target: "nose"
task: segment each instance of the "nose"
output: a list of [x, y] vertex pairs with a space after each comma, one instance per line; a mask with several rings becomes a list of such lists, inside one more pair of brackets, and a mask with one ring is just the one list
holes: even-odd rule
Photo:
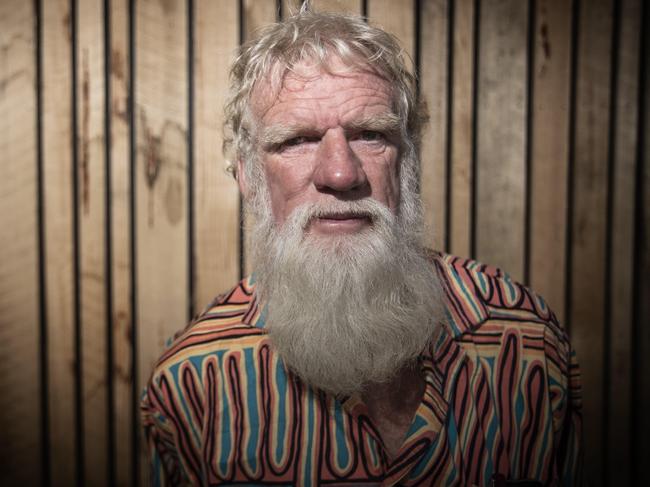
[[334, 129], [327, 132], [321, 140], [317, 156], [317, 166], [314, 173], [314, 184], [320, 191], [341, 193], [361, 189], [367, 187], [368, 181], [361, 161], [351, 148], [343, 129]]

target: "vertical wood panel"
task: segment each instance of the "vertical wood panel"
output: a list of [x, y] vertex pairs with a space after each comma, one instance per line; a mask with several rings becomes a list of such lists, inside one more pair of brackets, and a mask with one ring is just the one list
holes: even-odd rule
[[[257, 31], [266, 25], [275, 22], [277, 13], [275, 0], [243, 0], [242, 21], [242, 30], [241, 37], [244, 42], [252, 38]], [[249, 215], [243, 214], [242, 224], [244, 228], [243, 245], [243, 269], [244, 275], [249, 275], [253, 270], [252, 253], [252, 243], [249, 236], [250, 232], [247, 231], [253, 223], [252, 219]], [[288, 10], [285, 7], [285, 16]]]
[[[362, 0], [312, 0], [311, 4], [314, 10], [320, 12], [352, 13], [357, 14], [361, 14]], [[299, 0], [283, 0], [283, 11], [285, 17], [298, 10], [303, 1]]]
[[630, 430], [626, 427], [631, 413], [631, 341], [633, 304], [634, 240], [635, 172], [636, 162], [636, 152], [631, 149], [637, 146], [638, 106], [638, 74], [640, 15], [640, 2], [636, 0], [622, 1], [619, 29], [618, 62], [614, 143], [612, 192], [612, 219], [608, 232], [611, 239], [611, 278], [609, 290], [611, 306], [609, 315], [610, 331], [607, 338], [610, 353], [609, 392], [609, 413], [607, 437], [608, 456], [606, 485], [630, 485], [631, 460], [630, 443]]
[[282, 7], [281, 16], [283, 20], [294, 15], [299, 9], [304, 0], [280, 0], [280, 4]]
[[277, 13], [277, 4], [276, 0], [242, 0], [242, 25], [243, 31], [241, 35], [243, 42], [253, 38], [258, 30], [268, 24], [276, 21]]
[[[136, 58], [135, 90], [136, 156], [135, 180], [136, 202], [136, 229], [137, 303], [138, 391], [146, 383], [154, 363], [160, 355], [166, 341], [186, 324], [188, 304], [187, 131], [188, 96], [187, 73], [187, 11], [185, 2], [164, 1], [160, 2], [138, 2], [136, 8], [135, 54]], [[143, 454], [142, 468], [144, 479], [149, 473], [146, 458]]]
[[[302, 1], [300, 0], [281, 0], [282, 12], [282, 17], [285, 19], [295, 14], [300, 8]], [[327, 0], [324, 0], [328, 3], [332, 3]], [[337, 0], [331, 0], [335, 3]], [[317, 10], [323, 10], [321, 7]]]
[[647, 59], [650, 54], [650, 9], [648, 2], [644, 2], [641, 21], [642, 43], [640, 68], [642, 72], [640, 90], [643, 95], [639, 97], [642, 120], [639, 136], [640, 140], [637, 172], [637, 193], [635, 213], [636, 220], [635, 265], [635, 299], [635, 316], [633, 350], [634, 354], [634, 416], [632, 421], [634, 438], [634, 480], [637, 485], [650, 485], [650, 471], [647, 467], [647, 460], [650, 456], [650, 416], [648, 412], [650, 408], [650, 64]]
[[371, 22], [396, 36], [400, 41], [401, 45], [410, 59], [407, 59], [407, 66], [413, 73], [414, 65], [410, 61], [414, 61], [415, 45], [415, 19], [414, 2], [411, 0], [368, 0], [368, 18]]
[[566, 223], [569, 125], [571, 49], [571, 3], [564, 0], [541, 0], [536, 3], [534, 42], [533, 94], [531, 119], [530, 248], [530, 286], [544, 296], [560, 320], [564, 320], [565, 279], [566, 267]]
[[43, 159], [45, 246], [48, 361], [48, 393], [50, 457], [52, 485], [59, 486], [75, 485], [75, 471], [77, 460], [75, 435], [77, 414], [75, 404], [75, 302], [72, 179], [72, 121], [71, 15], [69, 2], [64, 0], [42, 2], [43, 47], [42, 51], [43, 88], [42, 92], [43, 114]]
[[333, 12], [346, 13], [361, 14], [362, 4], [362, 0], [314, 0], [313, 4], [316, 10]]
[[[571, 60], [571, 1], [465, 0], [398, 1], [367, 0], [369, 18], [398, 36], [409, 54], [416, 52], [414, 5], [420, 4], [421, 90], [429, 102], [431, 124], [423, 140], [422, 190], [435, 248], [444, 246], [445, 191], [449, 192], [449, 240], [451, 252], [465, 256], [471, 252], [474, 46], [474, 5], [480, 4], [476, 234], [479, 259], [501, 266], [521, 280], [524, 266], [526, 115], [531, 116], [530, 281], [560, 315], [568, 282], [568, 323], [583, 372], [587, 478], [591, 485], [648, 484], [644, 463], [647, 455], [650, 334], [648, 303], [650, 177], [647, 143], [636, 131], [639, 125], [649, 139], [650, 102], [647, 71], [639, 47], [642, 10], [649, 11], [639, 0], [619, 0], [620, 16], [616, 91], [611, 99], [613, 0], [580, 1], [572, 185], [567, 186]], [[235, 281], [238, 273], [238, 198], [235, 184], [222, 172], [220, 126], [228, 63], [238, 38], [238, 2], [194, 1], [194, 140], [188, 141], [187, 2], [143, 0], [136, 3], [136, 181], [129, 180], [129, 1], [110, 0], [110, 173], [104, 173], [104, 69], [102, 0], [77, 2], [77, 135], [72, 137], [72, 26], [69, 0], [42, 1], [42, 118], [44, 254], [49, 428], [48, 435], [52, 485], [75, 485], [77, 418], [83, 418], [85, 485], [108, 484], [108, 415], [112, 413], [116, 485], [131, 485], [133, 435], [142, 433], [134, 414], [140, 390], [167, 338], [187, 323], [189, 251], [196, 257], [195, 310]], [[40, 455], [38, 265], [36, 92], [34, 3], [13, 1], [0, 4], [0, 126], [0, 157], [5, 176], [0, 180], [0, 224], [4, 229], [0, 262], [0, 337], [5, 348], [0, 387], [2, 450], [0, 484], [37, 485], [41, 482]], [[277, 0], [243, 0], [242, 37], [276, 19]], [[526, 114], [527, 5], [535, 5], [532, 113]], [[107, 411], [106, 288], [111, 285], [113, 411]], [[188, 249], [188, 143], [194, 143], [194, 249]], [[316, 10], [362, 12], [362, 0], [314, 0]], [[75, 310], [80, 304], [82, 383], [76, 383]], [[132, 377], [132, 311], [137, 312], [138, 373]], [[75, 282], [75, 215], [79, 225], [79, 282]], [[106, 228], [111, 232], [110, 282], [106, 279]], [[447, 137], [451, 143], [450, 187], [445, 190]], [[110, 222], [106, 222], [106, 178], [110, 178]], [[75, 408], [76, 387], [82, 387], [83, 416]], [[141, 458], [141, 484], [147, 484], [148, 459]], [[285, 16], [301, 2], [282, 0]], [[451, 79], [447, 79], [449, 39], [453, 57]], [[130, 214], [131, 183], [135, 183], [135, 215]], [[130, 288], [132, 265], [136, 265], [137, 289]], [[448, 33], [450, 9], [454, 9], [453, 32]], [[130, 254], [131, 238], [137, 243], [134, 262]], [[73, 143], [77, 143], [77, 168], [73, 167]], [[565, 247], [567, 231], [571, 245], [568, 262]], [[130, 235], [131, 218], [135, 219], [137, 235]], [[131, 292], [135, 291], [137, 308], [131, 310]], [[451, 84], [451, 104], [447, 107], [447, 83]], [[634, 153], [639, 137], [644, 152]], [[567, 204], [574, 210], [568, 223]], [[647, 72], [639, 79], [639, 65]]]
[[451, 253], [462, 256], [471, 256], [472, 222], [474, 216], [472, 212], [473, 202], [472, 186], [474, 177], [472, 163], [474, 128], [473, 122], [474, 88], [474, 63], [475, 59], [474, 32], [475, 15], [474, 0], [458, 0], [454, 2], [452, 95], [451, 118], [451, 132], [450, 205], [449, 240]]
[[133, 404], [138, 398], [133, 396], [132, 351], [133, 353], [131, 294], [131, 264], [130, 246], [132, 237], [130, 233], [131, 216], [129, 206], [131, 184], [129, 158], [129, 123], [128, 102], [130, 78], [129, 63], [128, 0], [111, 0], [110, 5], [110, 108], [111, 148], [110, 152], [111, 188], [110, 202], [111, 226], [111, 276], [112, 306], [111, 315], [113, 351], [112, 360], [112, 380], [114, 391], [113, 401], [115, 477], [118, 486], [132, 485], [132, 473], [133, 455], [132, 440], [134, 428]]
[[84, 485], [107, 486], [108, 474], [108, 451], [107, 369], [106, 250], [105, 192], [106, 180], [104, 149], [104, 80], [103, 9], [101, 0], [78, 2], [76, 59], [77, 63], [77, 129], [76, 138], [77, 148], [78, 198], [76, 211], [79, 224], [79, 246], [80, 264], [79, 287], [82, 357], [82, 371], [83, 411]]
[[483, 0], [481, 4], [478, 87], [476, 219], [476, 250], [479, 260], [501, 267], [519, 281], [523, 278], [524, 268], [526, 112], [527, 58], [527, 3], [519, 0]]
[[582, 367], [584, 417], [585, 459], [587, 465], [586, 478], [592, 485], [603, 485], [603, 384], [605, 379], [604, 360], [604, 318], [606, 243], [606, 217], [608, 144], [612, 15], [612, 0], [600, 0], [581, 3], [580, 13], [576, 100], [576, 114], [574, 166], [571, 282], [570, 325], [573, 343]]
[[[228, 85], [228, 69], [238, 44], [238, 18], [237, 5], [233, 2], [221, 4], [204, 0], [198, 0], [195, 4], [195, 57], [194, 61], [195, 77], [195, 157], [194, 172], [195, 246], [196, 280], [194, 309], [200, 311], [218, 292], [225, 291], [237, 281], [239, 272], [239, 198], [237, 184], [225, 171], [225, 163], [221, 157], [222, 135], [222, 108]], [[221, 29], [213, 27], [221, 23]]]
[[3, 175], [0, 179], [0, 246], [0, 354], [3, 358], [0, 373], [0, 430], [2, 434], [2, 453], [0, 463], [0, 485], [39, 485], [41, 471], [40, 424], [39, 315], [37, 227], [37, 165], [36, 102], [35, 15], [33, 2], [14, 0], [0, 3], [0, 97], [0, 158]]
[[424, 3], [421, 11], [417, 14], [421, 15], [420, 60], [420, 94], [427, 102], [430, 118], [429, 125], [423, 134], [421, 150], [421, 191], [425, 217], [426, 242], [429, 247], [437, 249], [444, 249], [446, 240], [447, 179], [448, 109], [447, 97], [449, 44], [448, 39], [448, 0], [435, 0]]

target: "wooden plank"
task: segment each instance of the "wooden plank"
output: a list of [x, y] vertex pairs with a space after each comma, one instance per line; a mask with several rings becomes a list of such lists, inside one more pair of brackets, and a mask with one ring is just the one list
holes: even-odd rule
[[313, 5], [316, 10], [321, 11], [341, 13], [346, 13], [361, 14], [362, 6], [362, 0], [314, 0]]
[[110, 159], [111, 197], [111, 273], [112, 305], [111, 314], [113, 349], [112, 379], [114, 394], [113, 402], [115, 479], [117, 485], [123, 487], [132, 485], [132, 468], [133, 458], [132, 437], [135, 426], [133, 415], [133, 402], [139, 399], [133, 396], [132, 384], [134, 379], [132, 368], [133, 341], [132, 337], [131, 280], [130, 229], [131, 219], [129, 203], [131, 186], [129, 156], [129, 129], [128, 102], [130, 77], [129, 64], [128, 0], [111, 0], [110, 5], [110, 27], [111, 31], [110, 62], [110, 133], [111, 148]]
[[568, 202], [567, 176], [568, 172], [568, 151], [570, 106], [571, 62], [571, 3], [563, 0], [540, 0], [536, 5], [534, 33], [534, 43], [533, 94], [531, 119], [530, 229], [529, 282], [532, 288], [544, 297], [559, 317], [563, 322], [566, 279], [566, 209]]
[[522, 280], [524, 272], [525, 191], [527, 50], [527, 3], [516, 0], [501, 1], [488, 0], [481, 2], [480, 19], [480, 39], [479, 46], [477, 150], [476, 215], [475, 229], [477, 259], [502, 268], [517, 280]]
[[421, 28], [420, 93], [427, 103], [430, 117], [429, 125], [423, 134], [421, 150], [421, 191], [425, 217], [425, 238], [428, 246], [437, 249], [445, 249], [446, 236], [447, 184], [448, 104], [448, 57], [449, 53], [448, 26], [449, 4], [448, 0], [435, 0], [423, 3], [421, 13]]
[[68, 0], [55, 0], [42, 3], [42, 96], [43, 110], [42, 131], [44, 197], [46, 300], [47, 304], [48, 390], [50, 461], [52, 485], [69, 486], [75, 484], [76, 447], [75, 428], [77, 414], [75, 406], [75, 297], [73, 237], [72, 122], [71, 14]]
[[[164, 348], [165, 342], [186, 324], [188, 309], [188, 285], [187, 138], [188, 91], [187, 72], [187, 11], [185, 2], [138, 2], [136, 8], [135, 54], [136, 58], [135, 93], [136, 146], [135, 177], [136, 207], [135, 212], [136, 270], [138, 378], [137, 389], [141, 389], [149, 378], [153, 366]], [[141, 439], [143, 485], [148, 485], [149, 466], [146, 459], [145, 442]]]
[[643, 50], [640, 58], [644, 84], [639, 87], [643, 94], [643, 104], [638, 108], [642, 111], [643, 123], [640, 127], [644, 131], [639, 134], [641, 145], [638, 173], [639, 181], [637, 186], [638, 196], [636, 212], [638, 219], [636, 223], [637, 247], [635, 254], [635, 283], [637, 287], [635, 294], [635, 331], [633, 344], [634, 358], [634, 397], [635, 401], [633, 422], [634, 430], [634, 443], [633, 456], [635, 485], [650, 485], [650, 471], [647, 467], [650, 450], [648, 439], [650, 435], [650, 417], [647, 412], [650, 408], [650, 66], [647, 61], [650, 50], [650, 9], [647, 2], [643, 6], [643, 17], [641, 21]]
[[284, 19], [294, 15], [299, 10], [302, 3], [300, 0], [281, 0], [281, 5], [282, 9], [280, 16]]
[[590, 485], [603, 485], [603, 385], [605, 374], [603, 365], [604, 351], [606, 232], [608, 139], [610, 100], [610, 73], [612, 17], [612, 0], [595, 0], [581, 4], [579, 26], [575, 127], [574, 173], [571, 266], [570, 312], [569, 319], [572, 341], [578, 355], [582, 371], [583, 393], [586, 481]]
[[77, 148], [78, 198], [76, 211], [79, 224], [79, 250], [80, 260], [79, 291], [80, 305], [82, 360], [83, 422], [84, 485], [103, 486], [108, 485], [108, 450], [107, 367], [106, 248], [106, 223], [105, 219], [106, 179], [104, 148], [105, 141], [104, 126], [104, 79], [103, 2], [99, 0], [79, 2], [77, 17], [77, 114]]
[[636, 149], [638, 139], [638, 78], [639, 40], [641, 5], [639, 0], [621, 2], [621, 9], [618, 51], [618, 69], [617, 78], [614, 171], [612, 185], [612, 219], [609, 233], [612, 239], [611, 256], [611, 279], [609, 285], [611, 307], [609, 316], [610, 330], [607, 340], [610, 352], [609, 393], [609, 415], [607, 437], [608, 458], [606, 485], [631, 485], [631, 471], [630, 430], [627, 422], [621, 425], [621, 420], [631, 416], [632, 337], [634, 250], [634, 224]]
[[415, 39], [415, 17], [414, 2], [411, 0], [368, 0], [367, 5], [369, 21], [396, 36], [405, 52], [411, 60], [407, 59], [407, 68], [414, 72], [414, 67]]
[[465, 257], [471, 255], [472, 223], [473, 218], [472, 209], [472, 183], [474, 177], [472, 166], [473, 132], [474, 78], [474, 19], [475, 15], [474, 0], [456, 0], [454, 4], [453, 45], [453, 75], [451, 113], [451, 132], [450, 197], [449, 238], [450, 252]]
[[268, 24], [275, 22], [278, 14], [276, 0], [243, 0], [241, 15], [243, 16], [242, 21], [242, 27], [243, 31], [241, 34], [242, 39], [246, 41], [253, 38], [258, 30]]
[[[195, 222], [194, 248], [196, 276], [194, 309], [199, 313], [218, 292], [225, 291], [236, 283], [239, 273], [239, 196], [237, 184], [225, 170], [226, 165], [221, 155], [222, 137], [223, 105], [228, 86], [228, 68], [238, 44], [237, 5], [233, 2], [222, 4], [205, 0], [196, 0], [193, 20], [195, 27], [194, 89], [195, 97], [195, 150], [193, 194], [194, 198]], [[222, 25], [218, 30], [214, 25]], [[215, 58], [223, 61], [215, 63]]]
[[3, 174], [0, 181], [0, 247], [3, 251], [0, 260], [0, 354], [2, 358], [2, 372], [0, 376], [0, 430], [2, 434], [2, 453], [0, 463], [0, 485], [41, 485], [40, 407], [39, 328], [37, 188], [36, 92], [35, 21], [34, 3], [17, 0], [0, 2], [0, 44], [3, 54], [0, 58], [0, 155]]
[[[362, 7], [362, 0], [313, 0], [311, 3], [312, 7], [315, 11], [322, 12], [349, 13], [360, 14]], [[297, 11], [302, 3], [302, 0], [283, 0], [283, 12], [285, 17]]]
[[[243, 15], [242, 23], [243, 31], [240, 35], [244, 41], [250, 40], [260, 28], [276, 21], [276, 4], [275, 0], [244, 0], [241, 14]], [[253, 270], [252, 253], [252, 243], [250, 239], [250, 233], [248, 230], [252, 224], [252, 218], [244, 214], [243, 219], [243, 270], [244, 275], [249, 275]]]
[[[310, 2], [313, 10], [317, 12], [333, 12], [343, 14], [349, 13], [356, 14], [361, 14], [362, 4], [362, 0], [313, 0]], [[299, 10], [303, 0], [282, 0], [282, 12], [285, 19]]]

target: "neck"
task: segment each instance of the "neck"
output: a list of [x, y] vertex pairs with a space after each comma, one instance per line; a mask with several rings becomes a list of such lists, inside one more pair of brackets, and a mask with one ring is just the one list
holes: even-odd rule
[[398, 452], [413, 420], [414, 415], [422, 399], [425, 388], [425, 382], [418, 368], [410, 368], [402, 369], [391, 382], [372, 385], [360, 396], [368, 409], [370, 418], [380, 433], [390, 459], [394, 458]]

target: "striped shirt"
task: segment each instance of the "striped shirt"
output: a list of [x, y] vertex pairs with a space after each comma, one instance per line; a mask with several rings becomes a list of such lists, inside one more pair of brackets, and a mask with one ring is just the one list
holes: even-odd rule
[[434, 261], [445, 291], [448, 318], [441, 336], [423, 353], [420, 363], [426, 383], [424, 395], [398, 454], [390, 460], [364, 405], [357, 397], [338, 399], [307, 386], [286, 370], [271, 345], [264, 327], [264, 313], [257, 303], [253, 279], [244, 279], [233, 290], [218, 297], [204, 313], [176, 338], [157, 364], [143, 396], [142, 411], [155, 485], [269, 484], [310, 486], [315, 485], [489, 485], [493, 474], [503, 474], [506, 479], [535, 479], [543, 485], [579, 485], [581, 464], [581, 407], [579, 370], [565, 331], [542, 299], [495, 268], [437, 253]]

